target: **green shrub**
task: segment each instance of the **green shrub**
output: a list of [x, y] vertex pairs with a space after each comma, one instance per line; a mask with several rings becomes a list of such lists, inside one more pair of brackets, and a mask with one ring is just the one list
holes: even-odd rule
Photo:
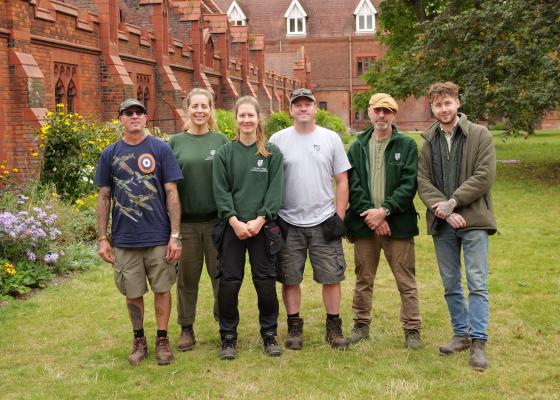
[[292, 125], [293, 123], [292, 119], [286, 111], [280, 111], [282, 112], [277, 112], [270, 115], [267, 120], [265, 129], [265, 133], [268, 138], [273, 134]]
[[225, 135], [231, 140], [235, 137], [236, 129], [236, 122], [234, 112], [222, 109], [217, 109], [216, 114], [217, 122], [219, 131]]
[[87, 119], [76, 113], [67, 112], [62, 104], [58, 104], [56, 111], [47, 113], [47, 122], [41, 129], [38, 135], [40, 146], [43, 150], [43, 166], [40, 179], [41, 183], [54, 183], [57, 191], [64, 198], [72, 201], [94, 191], [93, 179], [97, 162], [102, 151], [105, 147], [114, 142], [121, 136], [122, 129], [118, 120], [105, 123]]
[[336, 132], [342, 135], [347, 134], [347, 130], [345, 125], [341, 118], [334, 114], [324, 110], [318, 108], [316, 116], [316, 121], [317, 125]]

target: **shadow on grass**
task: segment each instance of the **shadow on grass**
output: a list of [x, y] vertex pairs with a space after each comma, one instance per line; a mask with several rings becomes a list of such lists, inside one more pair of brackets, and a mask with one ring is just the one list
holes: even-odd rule
[[555, 161], [548, 161], [540, 163], [528, 163], [520, 162], [515, 164], [499, 163], [498, 166], [498, 174], [501, 178], [520, 180], [532, 180], [551, 185], [560, 185], [560, 160]]

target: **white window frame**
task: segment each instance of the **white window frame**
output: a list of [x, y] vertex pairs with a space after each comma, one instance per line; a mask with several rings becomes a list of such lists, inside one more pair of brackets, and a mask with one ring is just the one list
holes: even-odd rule
[[286, 20], [286, 32], [287, 36], [299, 36], [307, 34], [306, 27], [306, 22], [307, 14], [301, 5], [298, 0], [293, 0], [286, 12], [284, 16]]
[[355, 18], [356, 29], [356, 33], [371, 33], [375, 32], [376, 24], [375, 18], [377, 11], [373, 5], [370, 0], [361, 0], [354, 12]]
[[228, 18], [230, 22], [237, 26], [245, 26], [247, 23], [247, 18], [240, 6], [239, 6], [235, 0], [231, 3], [231, 4], [227, 11]]

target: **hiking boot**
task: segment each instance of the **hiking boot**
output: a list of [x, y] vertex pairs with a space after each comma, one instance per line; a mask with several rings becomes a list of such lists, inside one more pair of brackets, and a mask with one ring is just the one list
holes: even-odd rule
[[330, 344], [332, 348], [343, 350], [347, 349], [349, 345], [349, 340], [343, 337], [342, 330], [342, 318], [335, 318], [331, 319], [326, 319], [326, 333], [325, 338], [326, 342]]
[[469, 336], [465, 335], [466, 336], [454, 336], [452, 340], [448, 343], [440, 347], [439, 350], [440, 355], [447, 355], [466, 350], [471, 347], [471, 340]]
[[156, 337], [156, 360], [159, 365], [167, 365], [172, 362], [174, 358], [169, 343], [169, 337]]
[[485, 371], [487, 368], [489, 363], [485, 353], [485, 340], [473, 339], [472, 344], [470, 351], [469, 365], [474, 369], [481, 372]]
[[223, 360], [232, 360], [236, 358], [236, 351], [237, 339], [232, 335], [225, 335], [222, 339], [221, 349], [220, 354], [220, 358]]
[[421, 339], [419, 330], [413, 329], [409, 330], [405, 330], [405, 347], [409, 349], [416, 350], [420, 349], [423, 345], [423, 343]]
[[302, 318], [297, 317], [287, 318], [288, 332], [287, 337], [285, 343], [285, 348], [293, 350], [301, 350], [303, 345], [303, 330], [304, 322]]
[[128, 362], [132, 365], [137, 365], [141, 362], [147, 357], [148, 353], [147, 344], [147, 340], [145, 336], [139, 338], [134, 338], [131, 353], [128, 358]]
[[282, 352], [280, 347], [276, 340], [274, 332], [270, 332], [263, 335], [263, 340], [264, 350], [265, 354], [271, 357], [278, 357], [280, 356]]
[[191, 326], [186, 326], [182, 327], [182, 329], [178, 344], [178, 349], [181, 351], [187, 351], [192, 350], [196, 342], [194, 333], [193, 329], [191, 324]]
[[359, 341], [369, 339], [369, 325], [360, 323], [356, 323], [353, 328], [349, 340], [352, 344], [358, 343]]

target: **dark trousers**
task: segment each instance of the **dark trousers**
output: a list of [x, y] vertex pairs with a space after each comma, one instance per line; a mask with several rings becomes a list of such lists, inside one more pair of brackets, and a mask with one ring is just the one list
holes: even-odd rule
[[275, 284], [276, 280], [276, 256], [268, 256], [266, 249], [266, 240], [263, 230], [257, 235], [245, 240], [239, 240], [228, 223], [224, 234], [222, 251], [220, 255], [219, 268], [221, 274], [218, 295], [220, 333], [222, 337], [229, 334], [236, 336], [237, 328], [239, 321], [238, 296], [244, 276], [245, 262], [245, 254], [248, 249], [253, 282], [257, 293], [259, 314], [260, 330], [261, 335], [271, 332], [276, 333], [279, 308]]

